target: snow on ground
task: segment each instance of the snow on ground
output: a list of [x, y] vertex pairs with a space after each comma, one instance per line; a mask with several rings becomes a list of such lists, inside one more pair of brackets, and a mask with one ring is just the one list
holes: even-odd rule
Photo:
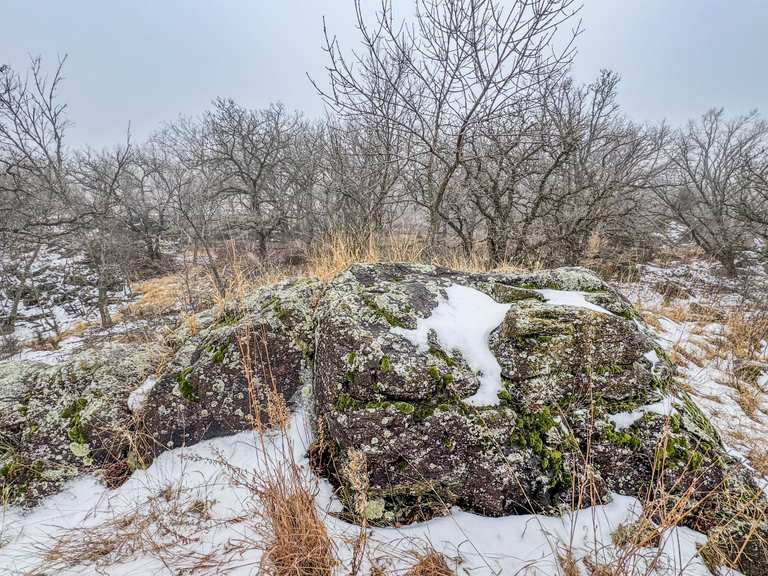
[[[235, 480], [234, 468], [245, 475], [263, 476], [268, 467], [293, 455], [307, 488], [316, 493], [316, 506], [336, 546], [337, 574], [349, 574], [353, 542], [361, 528], [342, 521], [332, 513], [341, 508], [328, 483], [314, 477], [304, 454], [313, 437], [309, 429], [308, 404], [304, 403], [293, 413], [286, 436], [273, 431], [260, 438], [255, 432], [245, 432], [170, 451], [159, 456], [147, 470], [137, 471], [120, 489], [108, 490], [92, 477], [84, 477], [70, 483], [65, 491], [48, 499], [27, 514], [17, 509], [7, 510], [0, 522], [0, 574], [46, 573], [63, 575], [128, 575], [195, 573], [257, 574], [261, 553], [256, 525], [258, 505], [252, 493]], [[608, 564], [621, 558], [622, 549], [611, 545], [611, 535], [639, 518], [642, 506], [636, 499], [615, 494], [611, 503], [556, 517], [524, 515], [495, 518], [482, 517], [456, 508], [447, 516], [400, 528], [369, 528], [367, 549], [370, 557], [360, 573], [367, 574], [372, 559], [388, 557], [391, 570], [402, 570], [412, 559], [409, 553], [430, 544], [450, 558], [459, 558], [461, 571], [473, 575], [524, 574], [544, 576], [561, 573], [557, 557], [570, 550], [575, 560]], [[642, 550], [629, 565], [644, 576], [709, 575], [696, 550], [707, 538], [686, 528], [675, 528], [662, 535], [659, 549]]]
[[[698, 404], [724, 436], [727, 444], [744, 460], [755, 450], [768, 454], [768, 372], [757, 378], [757, 388], [751, 389], [755, 395], [755, 409], [748, 414], [733, 375], [736, 359], [722, 347], [729, 329], [724, 318], [746, 304], [764, 307], [768, 297], [768, 274], [763, 266], [748, 260], [749, 266], [742, 270], [746, 275], [737, 280], [726, 279], [717, 273], [717, 266], [709, 262], [696, 260], [688, 263], [678, 263], [668, 266], [650, 265], [640, 266], [640, 278], [636, 282], [620, 284], [616, 287], [630, 298], [634, 306], [656, 318], [654, 333], [661, 347], [669, 354], [675, 355], [678, 362], [678, 379], [695, 398]], [[669, 285], [670, 281], [686, 288], [688, 295], [664, 298], [657, 290]], [[720, 314], [721, 320], [697, 318], [697, 314], [683, 314], [676, 318], [675, 312], [691, 310], [701, 305], [712, 312], [713, 318]], [[761, 354], [763, 362], [768, 366], [768, 346], [764, 346]]]
[[[27, 281], [25, 297], [19, 302], [17, 322], [12, 333], [1, 338], [11, 338], [20, 343], [37, 341], [69, 331], [81, 323], [98, 322], [99, 315], [96, 307], [97, 295], [97, 279], [90, 270], [81, 253], [73, 253], [57, 246], [42, 247], [30, 268], [30, 277]], [[125, 285], [120, 289], [109, 290], [109, 311], [113, 316], [132, 298]], [[0, 318], [7, 314], [11, 304], [10, 295], [16, 281], [10, 277], [4, 279], [5, 284], [0, 285]], [[0, 268], [8, 266], [7, 257], [0, 256]], [[27, 359], [26, 349], [19, 359]]]

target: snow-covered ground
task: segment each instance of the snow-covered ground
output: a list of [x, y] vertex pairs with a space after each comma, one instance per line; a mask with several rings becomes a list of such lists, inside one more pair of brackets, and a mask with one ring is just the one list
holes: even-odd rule
[[[616, 285], [643, 314], [653, 329], [660, 344], [678, 365], [678, 380], [695, 398], [698, 404], [721, 432], [729, 446], [742, 458], [768, 457], [768, 343], [764, 339], [752, 359], [755, 365], [764, 365], [764, 372], [753, 383], [741, 381], [734, 373], [739, 361], [730, 349], [729, 339], [743, 337], [732, 332], [743, 328], [729, 324], [729, 316], [745, 315], [745, 322], [749, 323], [751, 314], [757, 327], [760, 314], [768, 314], [768, 274], [764, 265], [752, 264], [743, 278], [730, 280], [717, 274], [717, 266], [707, 261], [694, 261], [670, 266], [642, 266], [639, 281]], [[674, 297], [664, 297], [658, 292], [671, 282], [684, 287], [687, 293]]]
[[[224, 574], [257, 574], [262, 553], [256, 519], [260, 518], [258, 498], [235, 479], [241, 474], [258, 476], [292, 452], [308, 490], [316, 494], [316, 507], [334, 543], [338, 574], [349, 574], [354, 544], [361, 528], [343, 521], [333, 514], [342, 508], [328, 484], [314, 476], [304, 455], [312, 439], [305, 402], [293, 414], [286, 434], [272, 431], [260, 438], [256, 432], [245, 432], [161, 454], [147, 470], [136, 472], [123, 486], [111, 492], [90, 476], [70, 483], [66, 491], [46, 500], [29, 514], [9, 509], [0, 523], [0, 574], [50, 573], [63, 575]], [[643, 507], [635, 498], [615, 495], [611, 503], [556, 517], [528, 515], [489, 518], [454, 509], [450, 515], [401, 528], [371, 528], [368, 535], [366, 564], [359, 574], [367, 574], [371, 564], [386, 564], [390, 570], [402, 570], [412, 561], [412, 552], [430, 545], [458, 564], [464, 573], [476, 575], [516, 574], [543, 575], [561, 574], [561, 558], [569, 553], [574, 560], [606, 566], [621, 559], [623, 550], [612, 543], [612, 534], [638, 520]], [[637, 575], [710, 575], [696, 551], [707, 537], [685, 528], [675, 528], [661, 535], [659, 548], [638, 551], [630, 566]]]
[[[82, 323], [98, 323], [97, 296], [97, 279], [90, 270], [81, 253], [74, 253], [61, 247], [50, 246], [41, 248], [30, 269], [30, 277], [27, 281], [27, 296], [20, 301], [18, 309], [18, 319], [11, 334], [1, 335], [0, 339], [11, 339], [20, 344], [19, 350], [14, 353], [15, 359], [56, 360], [66, 356], [66, 350], [73, 351], [74, 339], [52, 351], [40, 351], [30, 350], [28, 344], [66, 333]], [[133, 298], [127, 286], [109, 290], [109, 312], [113, 315]], [[15, 288], [16, 279], [5, 277], [0, 288], [0, 317], [5, 317], [11, 305], [11, 293]], [[7, 256], [0, 256], [0, 267], [8, 266]], [[38, 354], [34, 352], [53, 352], [53, 354]]]

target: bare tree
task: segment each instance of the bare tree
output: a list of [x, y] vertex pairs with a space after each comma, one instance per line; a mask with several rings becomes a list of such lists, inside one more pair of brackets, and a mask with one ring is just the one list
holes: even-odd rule
[[60, 60], [52, 76], [48, 78], [43, 70], [40, 57], [31, 60], [29, 72], [23, 75], [5, 65], [0, 72], [0, 171], [5, 177], [0, 181], [2, 197], [0, 208], [0, 230], [27, 235], [47, 235], [54, 229], [73, 224], [77, 218], [66, 210], [71, 192], [71, 184], [68, 177], [66, 151], [64, 145], [64, 137], [68, 124], [66, 117], [66, 105], [59, 102], [58, 94], [63, 78], [63, 68], [66, 58]]
[[761, 144], [755, 148], [748, 162], [747, 174], [743, 184], [737, 206], [738, 217], [756, 237], [762, 240], [764, 250], [768, 253], [768, 133], [761, 140]]
[[28, 286], [30, 272], [43, 244], [55, 237], [65, 234], [78, 222], [79, 215], [71, 211], [71, 186], [64, 143], [64, 137], [67, 126], [66, 105], [59, 102], [58, 94], [63, 78], [64, 59], [60, 60], [50, 79], [44, 72], [40, 58], [33, 58], [30, 63], [29, 72], [22, 74], [7, 66], [0, 66], [0, 237], [5, 255], [14, 261], [5, 263], [11, 266], [15, 285], [8, 310], [2, 321], [3, 331], [11, 330], [16, 322], [19, 304]]
[[209, 168], [220, 172], [221, 195], [233, 199], [241, 210], [244, 217], [232, 220], [231, 225], [245, 228], [255, 237], [258, 252], [262, 259], [266, 258], [268, 243], [276, 232], [285, 227], [293, 199], [288, 197], [289, 190], [280, 186], [285, 180], [290, 148], [294, 143], [301, 125], [298, 115], [289, 115], [281, 104], [275, 104], [263, 110], [246, 110], [230, 100], [219, 99], [214, 102], [214, 110], [204, 115], [204, 141]]
[[726, 119], [722, 109], [713, 109], [704, 114], [697, 122], [692, 121], [675, 136], [670, 151], [672, 168], [668, 174], [668, 185], [661, 189], [660, 197], [678, 221], [689, 231], [693, 239], [708, 255], [717, 259], [721, 263], [726, 274], [732, 276], [736, 274], [736, 255], [744, 247], [745, 230], [738, 216], [737, 204], [748, 178], [753, 160], [764, 147], [768, 126], [755, 112], [732, 119]]
[[120, 255], [125, 245], [121, 236], [123, 228], [118, 225], [125, 218], [119, 211], [123, 204], [121, 197], [124, 192], [123, 186], [133, 157], [133, 151], [129, 136], [124, 144], [109, 151], [97, 152], [87, 150], [78, 154], [74, 174], [81, 191], [78, 201], [79, 212], [88, 216], [82, 231], [77, 236], [77, 241], [83, 250], [89, 257], [89, 262], [97, 277], [97, 307], [103, 328], [111, 326], [112, 320], [109, 310], [108, 291], [113, 284], [120, 281]]
[[428, 220], [428, 246], [433, 253], [439, 245], [443, 221], [441, 211], [451, 182], [461, 178], [460, 167], [466, 159], [468, 134], [479, 125], [501, 118], [532, 100], [538, 86], [564, 75], [574, 54], [572, 41], [578, 31], [556, 51], [552, 40], [558, 30], [577, 10], [572, 0], [514, 1], [508, 8], [495, 0], [417, 0], [415, 20], [403, 23], [394, 18], [390, 1], [383, 0], [372, 26], [366, 22], [360, 0], [356, 0], [357, 23], [362, 37], [362, 49], [348, 60], [337, 42], [326, 33], [326, 50], [330, 57], [328, 90], [317, 87], [328, 105], [342, 116], [392, 122], [409, 143], [408, 160], [416, 166], [409, 188], [416, 203], [426, 211]]
[[170, 212], [173, 200], [173, 192], [163, 185], [159, 171], [163, 169], [163, 162], [158, 160], [163, 156], [156, 143], [150, 142], [140, 149], [134, 151], [134, 156], [125, 176], [121, 199], [124, 218], [123, 224], [143, 244], [147, 258], [150, 263], [158, 263], [161, 258], [160, 240], [170, 227]]
[[391, 229], [394, 220], [398, 215], [404, 199], [403, 187], [405, 143], [400, 140], [400, 133], [394, 130], [391, 122], [378, 122], [371, 124], [364, 119], [350, 120], [342, 124], [329, 125], [327, 133], [327, 198], [325, 203], [328, 209], [327, 225], [334, 230], [343, 232], [349, 237], [365, 245], [373, 237], [381, 236], [385, 230]]
[[157, 153], [152, 156], [154, 184], [162, 194], [172, 198], [177, 227], [191, 242], [194, 252], [193, 263], [197, 262], [198, 251], [202, 249], [205, 259], [205, 265], [219, 294], [226, 294], [227, 286], [214, 244], [223, 214], [223, 208], [219, 193], [223, 186], [219, 174], [209, 159], [203, 128], [197, 123], [188, 119], [181, 119], [153, 137]]

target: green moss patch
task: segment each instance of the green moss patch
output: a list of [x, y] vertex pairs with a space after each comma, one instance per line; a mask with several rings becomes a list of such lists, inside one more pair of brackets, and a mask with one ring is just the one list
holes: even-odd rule
[[81, 414], [87, 404], [86, 398], [79, 398], [69, 405], [62, 411], [61, 416], [68, 421], [67, 434], [69, 439], [73, 442], [80, 444], [88, 444], [88, 438], [81, 425]]
[[176, 378], [179, 390], [183, 398], [189, 402], [198, 403], [200, 400], [190, 378], [193, 369], [191, 366], [180, 371], [176, 374]]
[[364, 296], [362, 299], [364, 304], [370, 309], [379, 317], [384, 319], [390, 326], [407, 329], [407, 325], [394, 314], [390, 311], [378, 305], [372, 297], [368, 296]]

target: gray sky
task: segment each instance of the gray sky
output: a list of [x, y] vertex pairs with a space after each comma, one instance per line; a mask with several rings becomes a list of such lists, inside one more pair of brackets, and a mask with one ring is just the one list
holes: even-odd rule
[[[356, 39], [352, 0], [11, 0], [0, 0], [0, 62], [25, 67], [29, 55], [41, 55], [52, 66], [58, 55], [68, 55], [63, 92], [74, 125], [70, 131], [70, 144], [104, 146], [121, 140], [130, 120], [135, 139], [143, 138], [163, 122], [203, 111], [216, 96], [230, 97], [247, 106], [258, 107], [277, 100], [314, 116], [322, 114], [322, 104], [304, 74], [323, 78], [322, 17], [326, 15], [330, 29], [349, 47]], [[768, 0], [585, 0], [581, 16], [585, 30], [581, 38], [573, 75], [582, 83], [591, 80], [603, 66], [621, 73], [620, 101], [628, 115], [638, 120], [681, 122], [714, 106], [725, 106], [731, 113], [742, 113], [754, 108], [768, 110], [768, 70], [764, 61], [768, 52]], [[410, 0], [397, 0], [396, 5], [412, 10]]]

